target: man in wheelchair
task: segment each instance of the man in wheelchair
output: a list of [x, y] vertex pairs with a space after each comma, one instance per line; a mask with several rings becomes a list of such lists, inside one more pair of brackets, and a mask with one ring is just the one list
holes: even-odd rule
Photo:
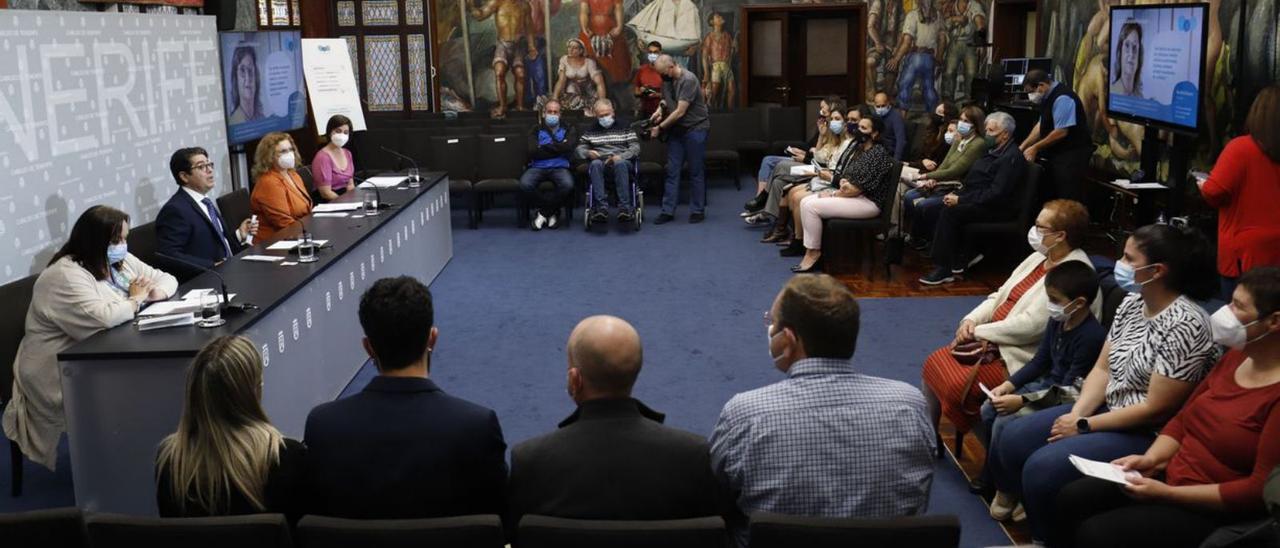
[[606, 174], [611, 174], [618, 198], [617, 221], [624, 223], [633, 221], [635, 213], [631, 186], [635, 160], [641, 151], [637, 134], [630, 124], [616, 118], [613, 102], [606, 98], [601, 98], [594, 103], [595, 122], [582, 132], [576, 151], [578, 157], [587, 162], [591, 201], [587, 214], [591, 223], [606, 223], [609, 215], [605, 182]]

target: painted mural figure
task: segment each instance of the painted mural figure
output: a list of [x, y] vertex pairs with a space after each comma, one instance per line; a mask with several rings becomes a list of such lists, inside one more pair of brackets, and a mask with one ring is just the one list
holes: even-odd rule
[[915, 9], [907, 13], [902, 25], [900, 39], [894, 55], [887, 64], [888, 70], [899, 70], [897, 103], [902, 108], [909, 108], [913, 88], [918, 84], [921, 88], [926, 110], [930, 111], [934, 110], [939, 101], [935, 80], [935, 73], [942, 48], [945, 44], [941, 19], [934, 7], [934, 0], [917, 0]]
[[580, 33], [579, 37], [586, 49], [586, 55], [595, 59], [604, 71], [607, 82], [612, 83], [627, 80], [631, 73], [631, 50], [623, 31], [623, 0], [580, 0], [579, 19]]
[[866, 62], [866, 93], [865, 98], [868, 103], [872, 100], [876, 90], [884, 90], [893, 94], [892, 87], [897, 79], [897, 69], [886, 66], [893, 51], [894, 41], [897, 35], [901, 16], [901, 0], [869, 0], [868, 5], [868, 36], [871, 41]]
[[712, 30], [703, 38], [701, 50], [701, 64], [704, 87], [704, 96], [710, 108], [724, 108], [735, 104], [735, 78], [732, 66], [733, 54], [736, 47], [734, 37], [724, 29], [725, 21], [724, 16], [718, 12], [712, 12], [708, 21]]
[[493, 112], [493, 116], [502, 118], [507, 108], [507, 88], [506, 77], [508, 70], [512, 71], [515, 90], [516, 110], [525, 110], [525, 58], [535, 59], [539, 56], [533, 40], [532, 25], [532, 11], [527, 0], [490, 0], [483, 8], [471, 8], [470, 13], [475, 20], [484, 20], [493, 15], [498, 36], [492, 63], [494, 71], [498, 105]]
[[594, 59], [585, 56], [585, 45], [581, 40], [574, 38], [566, 42], [567, 54], [560, 58], [558, 72], [558, 79], [552, 96], [562, 103], [563, 109], [583, 111], [586, 116], [594, 116], [593, 106], [597, 98], [607, 97], [607, 90], [603, 73]]
[[636, 14], [628, 23], [641, 43], [657, 41], [663, 45], [664, 52], [671, 55], [682, 67], [687, 67], [690, 50], [698, 45], [701, 39], [700, 16], [697, 6], [690, 0], [653, 0]]
[[559, 12], [561, 5], [561, 0], [549, 0], [549, 14], [544, 14], [544, 7], [543, 0], [526, 0], [529, 4], [531, 11], [531, 22], [529, 34], [532, 38], [539, 55], [529, 60], [525, 68], [526, 76], [525, 99], [527, 105], [541, 105], [550, 91], [550, 77], [548, 73], [549, 68], [546, 60], [547, 50], [546, 30], [545, 19], [549, 16], [553, 17]]
[[[959, 100], [969, 97], [969, 88], [978, 70], [978, 50], [970, 45], [979, 29], [985, 29], [987, 24], [986, 14], [980, 2], [976, 0], [955, 0], [949, 7], [946, 22], [946, 28], [949, 39], [946, 51], [942, 85], [942, 97], [946, 100]], [[963, 77], [965, 86], [961, 87], [956, 84], [959, 77]]]

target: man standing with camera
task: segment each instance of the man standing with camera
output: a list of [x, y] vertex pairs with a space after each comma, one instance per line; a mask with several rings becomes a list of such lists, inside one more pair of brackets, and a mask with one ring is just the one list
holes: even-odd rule
[[654, 224], [664, 224], [674, 219], [674, 214], [678, 201], [681, 170], [687, 157], [691, 181], [690, 223], [701, 223], [705, 218], [705, 150], [710, 127], [709, 113], [697, 78], [691, 72], [676, 64], [671, 56], [663, 54], [654, 62], [654, 68], [663, 78], [663, 98], [660, 107], [649, 119], [653, 126], [650, 130], [650, 138], [656, 138], [664, 131], [667, 135], [667, 151], [666, 174], [661, 214], [654, 220]]

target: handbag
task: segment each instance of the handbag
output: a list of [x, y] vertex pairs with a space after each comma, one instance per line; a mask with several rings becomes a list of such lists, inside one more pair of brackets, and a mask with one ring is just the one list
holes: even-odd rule
[[972, 393], [981, 365], [994, 362], [1000, 358], [999, 347], [996, 343], [992, 343], [988, 341], [972, 341], [955, 345], [951, 350], [952, 357], [961, 365], [970, 369], [966, 376], [964, 387], [962, 392], [961, 409], [967, 416], [980, 416], [980, 405], [972, 409], [966, 404]]

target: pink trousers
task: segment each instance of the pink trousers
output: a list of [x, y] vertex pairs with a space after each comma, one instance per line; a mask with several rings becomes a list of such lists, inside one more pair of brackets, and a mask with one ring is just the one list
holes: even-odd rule
[[880, 213], [879, 207], [872, 201], [864, 196], [859, 196], [851, 198], [843, 197], [820, 197], [816, 194], [812, 194], [802, 199], [800, 205], [800, 215], [804, 233], [803, 238], [805, 248], [815, 250], [821, 249], [822, 233], [822, 220], [830, 218], [867, 219], [878, 217]]

